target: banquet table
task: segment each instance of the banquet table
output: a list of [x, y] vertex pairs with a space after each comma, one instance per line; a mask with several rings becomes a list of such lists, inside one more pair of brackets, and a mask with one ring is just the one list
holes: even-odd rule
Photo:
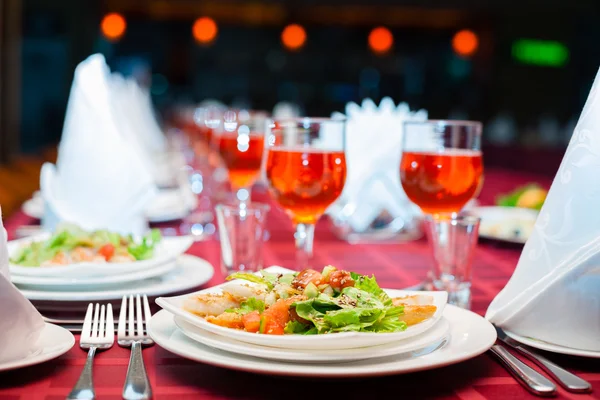
[[[412, 374], [363, 379], [327, 379], [275, 377], [231, 370], [189, 361], [156, 345], [144, 350], [144, 358], [156, 399], [303, 399], [307, 398], [352, 399], [383, 398], [389, 397], [411, 399], [431, 398], [472, 400], [537, 398], [530, 394], [494, 359], [487, 353], [457, 364]], [[423, 239], [403, 243], [369, 244], [350, 244], [335, 237], [326, 218], [318, 223], [315, 236], [315, 265], [323, 266], [328, 264], [365, 274], [375, 274], [381, 286], [389, 288], [403, 288], [418, 284], [424, 279], [431, 262], [427, 242]], [[64, 355], [43, 364], [0, 374], [0, 399], [64, 399], [75, 383], [85, 362], [86, 354], [77, 345]], [[473, 311], [482, 315], [494, 297], [508, 281], [517, 263], [522, 246], [492, 241], [480, 241], [473, 260]], [[96, 356], [94, 376], [98, 399], [120, 399], [129, 358], [129, 350], [115, 347]], [[273, 205], [267, 224], [270, 237], [264, 248], [265, 265], [291, 266], [295, 256], [292, 237], [292, 227], [286, 215]], [[546, 177], [503, 170], [486, 170], [483, 188], [478, 199], [481, 204], [492, 204], [498, 194], [507, 192], [522, 184], [534, 181], [548, 187], [552, 181]], [[592, 383], [594, 390], [591, 394], [571, 394], [559, 387], [558, 399], [600, 399], [600, 359], [590, 359], [545, 353], [547, 357]], [[188, 253], [207, 259], [215, 268], [215, 275], [204, 287], [222, 283], [224, 278], [219, 268], [220, 249], [218, 239], [195, 242]], [[19, 211], [4, 222], [10, 237], [14, 238], [16, 227], [37, 222]], [[265, 192], [258, 190], [253, 198], [268, 201]]]

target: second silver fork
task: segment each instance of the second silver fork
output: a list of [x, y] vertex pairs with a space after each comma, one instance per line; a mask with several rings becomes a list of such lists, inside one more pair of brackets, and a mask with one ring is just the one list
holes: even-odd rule
[[122, 397], [127, 400], [149, 399], [153, 397], [150, 383], [145, 368], [142, 355], [142, 346], [152, 345], [155, 342], [148, 336], [145, 325], [150, 320], [151, 314], [147, 296], [143, 295], [143, 314], [142, 311], [142, 298], [139, 294], [135, 296], [135, 309], [134, 306], [134, 295], [129, 296], [129, 304], [127, 296], [123, 296], [119, 317], [117, 342], [122, 347], [131, 347], [131, 354], [126, 379], [123, 390]]

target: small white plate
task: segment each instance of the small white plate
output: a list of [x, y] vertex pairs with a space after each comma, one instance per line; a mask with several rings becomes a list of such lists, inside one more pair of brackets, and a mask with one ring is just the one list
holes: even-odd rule
[[521, 244], [525, 243], [532, 231], [539, 212], [533, 209], [514, 207], [487, 206], [475, 207], [469, 210], [469, 214], [475, 215], [481, 218], [479, 230], [479, 236], [483, 238]]
[[430, 329], [423, 334], [415, 337], [383, 345], [357, 348], [345, 350], [320, 350], [298, 349], [285, 349], [262, 346], [241, 342], [203, 330], [185, 321], [179, 317], [175, 317], [174, 322], [186, 336], [202, 344], [218, 349], [238, 354], [276, 360], [298, 362], [330, 362], [353, 361], [383, 357], [416, 351], [426, 348], [439, 342], [448, 336], [450, 325], [443, 317]]
[[177, 267], [165, 274], [147, 279], [134, 281], [96, 290], [74, 290], [52, 291], [29, 288], [20, 288], [21, 293], [29, 300], [34, 301], [71, 302], [90, 301], [120, 300], [123, 296], [133, 293], [144, 293], [151, 297], [159, 296], [171, 293], [178, 293], [195, 288], [209, 281], [214, 273], [214, 268], [209, 262], [199, 257], [185, 254], [178, 257], [177, 262]]
[[594, 351], [576, 349], [558, 345], [553, 344], [543, 341], [519, 335], [505, 330], [505, 333], [511, 338], [519, 342], [524, 344], [538, 349], [560, 354], [577, 356], [593, 358], [600, 358], [600, 352]]
[[148, 324], [149, 334], [158, 345], [173, 353], [192, 360], [220, 367], [268, 375], [301, 376], [317, 378], [341, 378], [379, 376], [408, 373], [442, 367], [473, 358], [487, 351], [496, 341], [496, 331], [488, 321], [473, 312], [449, 305], [444, 308], [443, 314], [450, 325], [450, 340], [443, 348], [430, 348], [417, 352], [367, 360], [333, 363], [303, 363], [285, 362], [240, 355], [212, 348], [192, 340], [177, 328], [173, 315], [163, 309], [153, 316]]
[[[148, 260], [120, 263], [77, 263], [61, 266], [28, 267], [10, 264], [10, 269], [11, 275], [15, 275], [45, 277], [80, 278], [85, 277], [127, 274], [137, 271], [143, 270], [173, 261], [180, 255], [187, 251], [193, 242], [192, 236], [169, 236], [164, 238], [155, 246], [154, 257]], [[32, 236], [7, 242], [9, 254], [11, 257], [20, 247], [32, 242], [44, 240], [51, 236], [47, 232]]]
[[[418, 294], [432, 296], [437, 309], [433, 317], [418, 324], [408, 327], [405, 331], [391, 333], [343, 332], [324, 335], [262, 335], [223, 327], [207, 322], [205, 319], [183, 309], [184, 300], [190, 296], [205, 293], [220, 293], [223, 284], [197, 292], [173, 297], [159, 297], [155, 302], [164, 309], [181, 318], [185, 321], [210, 332], [236, 340], [263, 346], [291, 349], [345, 349], [379, 345], [409, 338], [420, 334], [431, 328], [441, 317], [447, 302], [447, 292], [427, 292], [423, 291], [415, 292], [388, 289], [384, 289], [390, 296], [395, 297]], [[278, 267], [268, 267], [265, 271], [285, 273], [293, 271]]]
[[21, 368], [42, 363], [49, 360], [56, 358], [69, 351], [75, 345], [75, 339], [72, 333], [66, 329], [53, 324], [46, 323], [35, 346], [30, 353], [30, 354], [22, 358], [5, 362], [0, 362], [0, 372]]
[[[150, 203], [146, 211], [146, 215], [150, 223], [155, 223], [166, 222], [181, 219], [187, 216], [195, 206], [195, 199], [190, 196], [185, 196], [180, 188], [170, 188], [159, 190], [158, 194], [154, 200]], [[44, 214], [44, 200], [40, 193], [36, 192], [32, 197], [24, 202], [22, 206], [22, 211], [27, 215], [33, 218], [42, 219]]]
[[31, 287], [43, 290], [69, 290], [86, 288], [88, 290], [109, 285], [116, 285], [150, 278], [168, 273], [177, 267], [177, 263], [175, 260], [170, 262], [146, 269], [126, 274], [111, 275], [86, 278], [41, 277], [17, 275], [11, 275], [11, 282], [21, 288]]

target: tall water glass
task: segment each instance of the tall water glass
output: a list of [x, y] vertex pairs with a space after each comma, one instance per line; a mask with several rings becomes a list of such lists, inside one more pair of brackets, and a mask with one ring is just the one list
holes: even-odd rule
[[265, 145], [267, 153], [266, 170], [266, 179], [270, 193], [275, 201], [282, 207], [292, 220], [295, 228], [295, 241], [297, 253], [296, 269], [300, 270], [309, 267], [312, 256], [315, 224], [328, 208], [340, 195], [344, 186], [346, 177], [345, 140], [346, 119], [318, 118], [306, 118], [272, 120]]
[[[481, 149], [481, 136], [482, 126], [480, 122], [472, 121], [430, 120], [426, 121], [408, 121], [404, 123], [403, 140], [403, 149], [400, 167], [400, 177], [403, 188], [410, 200], [418, 206], [426, 216], [425, 224], [435, 264], [431, 275], [433, 284], [437, 289], [449, 291], [449, 302], [468, 308], [469, 303], [462, 300], [470, 297], [470, 262], [477, 238], [478, 221], [469, 217], [459, 216], [459, 212], [478, 192], [483, 174], [483, 165]], [[465, 279], [469, 280], [463, 285]]]

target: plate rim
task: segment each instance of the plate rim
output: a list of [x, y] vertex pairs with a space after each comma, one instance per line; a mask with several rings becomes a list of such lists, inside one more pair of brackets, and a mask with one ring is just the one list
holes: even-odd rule
[[[18, 280], [25, 279], [60, 279], [59, 277], [51, 276], [41, 276], [41, 277], [21, 275], [11, 275], [11, 282], [16, 285], [39, 288], [46, 287], [53, 287], [58, 288], [63, 287], [86, 287], [88, 288], [96, 285], [103, 286], [114, 284], [128, 283], [137, 280], [149, 279], [156, 276], [167, 273], [176, 268], [177, 268], [177, 260], [174, 260], [156, 265], [145, 270], [136, 270], [126, 274], [119, 275], [99, 276], [98, 279], [104, 279], [104, 281], [96, 282], [92, 281], [86, 282], [69, 281], [66, 277], [64, 281], [60, 283], [53, 282], [53, 283], [44, 282], [40, 283], [24, 283]], [[117, 278], [125, 278], [128, 280], [117, 280]]]
[[[296, 349], [274, 348], [236, 340], [210, 332], [186, 322], [183, 318], [174, 315], [173, 321], [179, 330], [185, 335], [191, 339], [204, 345], [223, 351], [240, 355], [270, 360], [286, 362], [310, 363], [311, 362], [319, 363], [330, 362], [349, 362], [390, 356], [417, 351], [427, 348], [444, 340], [449, 337], [450, 325], [446, 318], [443, 316], [433, 325], [432, 330], [435, 326], [442, 327], [443, 331], [432, 339], [427, 342], [416, 347], [400, 350], [384, 355], [379, 355], [361, 356], [355, 357], [351, 356], [341, 357], [335, 360], [326, 359], [327, 356], [332, 357], [331, 353], [321, 355], [319, 359], [314, 358], [310, 359], [310, 355], [305, 353], [300, 353], [296, 355], [300, 358], [293, 359], [282, 356], [262, 356], [241, 351], [230, 350], [222, 346], [215, 346], [207, 342], [219, 342], [218, 337], [223, 337], [227, 346], [239, 347], [249, 346], [251, 348], [258, 347], [262, 347], [271, 354], [300, 352], [303, 349]], [[379, 347], [389, 351], [389, 347], [396, 347], [401, 345], [395, 342], [390, 342], [384, 344], [360, 348], [341, 349], [331, 350], [331, 352], [340, 352], [353, 353], [358, 350], [364, 351]], [[187, 330], [181, 323], [189, 325], [202, 333]], [[321, 350], [311, 350], [315, 353], [319, 353]], [[408, 341], [414, 338], [408, 338], [404, 340]]]
[[[111, 291], [104, 290], [94, 291], [82, 291], [78, 292], [50, 291], [19, 289], [22, 294], [30, 301], [48, 301], [65, 303], [78, 302], [101, 301], [120, 300], [127, 289], [122, 287], [119, 289], [111, 289]], [[215, 268], [209, 261], [201, 257], [189, 254], [181, 254], [178, 259], [183, 258], [183, 263], [200, 262], [206, 266], [206, 274], [200, 282], [193, 285], [188, 285], [179, 287], [174, 290], [158, 293], [150, 292], [149, 297], [155, 297], [170, 293], [175, 293], [203, 285], [211, 280], [215, 273]], [[110, 295], [96, 296], [92, 298], [85, 298], [81, 296], [91, 293], [95, 295], [99, 293], [111, 293], [116, 292], [119, 290], [123, 291], [118, 295]], [[51, 293], [60, 296], [57, 298], [40, 297], [39, 293]], [[63, 298], [64, 293], [72, 294], [77, 292], [76, 298]], [[198, 270], [198, 265], [189, 268]], [[178, 267], [176, 267], [168, 273], [171, 273], [178, 269]], [[131, 290], [126, 293], [130, 294]], [[185, 268], [181, 266], [180, 268]]]
[[504, 329], [504, 332], [512, 339], [520, 343], [537, 349], [559, 354], [589, 358], [596, 358], [600, 359], [600, 351], [583, 350], [554, 344], [537, 339], [531, 338], [517, 334], [508, 330]]
[[[461, 309], [452, 305], [448, 305], [444, 312], [468, 315], [483, 326], [489, 336], [484, 344], [467, 353], [463, 352], [457, 354], [451, 358], [432, 363], [419, 365], [406, 368], [391, 367], [388, 365], [387, 369], [382, 368], [381, 363], [377, 368], [367, 371], [359, 366], [352, 372], [347, 371], [343, 372], [332, 370], [327, 372], [326, 368], [330, 368], [332, 364], [289, 363], [258, 359], [262, 365], [261, 369], [252, 368], [244, 363], [232, 363], [213, 357], [208, 361], [205, 356], [201, 361], [197, 356], [193, 358], [178, 348], [181, 344], [175, 346], [167, 342], [172, 342], [174, 337], [178, 333], [184, 338], [188, 340], [195, 346], [203, 346], [202, 344], [193, 342], [182, 333], [178, 332], [174, 321], [174, 316], [165, 310], [161, 310], [154, 314], [149, 323], [149, 334], [159, 346], [183, 358], [202, 363], [223, 368], [265, 375], [291, 376], [317, 378], [345, 378], [370, 377], [406, 374], [426, 370], [435, 369], [459, 363], [476, 357], [488, 351], [495, 342], [497, 337], [494, 327], [483, 317], [471, 311]], [[170, 323], [170, 334], [165, 341], [157, 335], [156, 328], [159, 319], [167, 320], [160, 323]], [[426, 358], [436, 355], [452, 346], [452, 330], [451, 328], [450, 339], [443, 347], [416, 359]], [[297, 367], [319, 369], [315, 372], [295, 372], [280, 368], [281, 364]], [[254, 365], [257, 361], [257, 357], [247, 357]], [[234, 360], [239, 360], [239, 356], [235, 355], [229, 357]], [[219, 350], [214, 350], [219, 352], [226, 353]], [[177, 341], [182, 340], [176, 337]]]
[[[181, 316], [186, 321], [201, 328], [217, 334], [221, 334], [235, 340], [259, 344], [256, 340], [252, 340], [255, 335], [244, 332], [243, 336], [240, 332], [208, 323], [204, 323], [204, 319], [171, 303], [171, 301], [176, 301], [193, 295], [199, 293], [208, 293], [215, 291], [228, 284], [235, 281], [226, 281], [222, 283], [197, 291], [176, 296], [162, 297], [155, 298], [155, 303], [172, 314]], [[383, 333], [378, 333], [376, 337], [371, 334], [356, 332], [343, 332], [330, 335], [318, 335], [320, 341], [314, 341], [319, 348], [325, 344], [343, 338], [347, 339], [366, 340], [377, 337], [382, 341], [378, 344], [383, 344], [386, 340], [390, 341], [406, 339], [419, 334], [431, 328], [443, 315], [444, 308], [448, 305], [447, 298], [447, 292], [439, 291], [430, 292], [426, 291], [418, 291], [419, 294], [430, 294], [437, 298], [445, 297], [443, 302], [441, 301], [435, 314], [436, 318], [423, 321], [418, 328], [413, 329], [412, 335], [399, 335], [405, 332]], [[271, 346], [274, 347], [291, 348], [291, 346], [297, 346], [305, 344], [306, 337], [297, 335], [284, 338], [285, 344]], [[289, 269], [276, 266], [265, 268], [266, 271], [284, 273], [297, 272]], [[395, 291], [409, 293], [413, 292], [403, 290], [383, 288], [386, 291]], [[257, 341], [264, 342], [263, 337]]]
[[[28, 356], [15, 360], [8, 361], [0, 364], [0, 372], [14, 370], [46, 362], [56, 358], [70, 351], [75, 345], [76, 341], [74, 335], [68, 330], [60, 326], [46, 322], [44, 322], [44, 327], [41, 334], [44, 334], [47, 330], [54, 331], [46, 333], [48, 337], [55, 338], [56, 336], [55, 332], [61, 332], [61, 334], [70, 337], [68, 341], [64, 340], [64, 346], [51, 352]], [[59, 346], [56, 344], [51, 347]]]
[[[536, 219], [539, 215], [539, 211], [534, 209], [522, 207], [499, 206], [497, 205], [480, 205], [468, 210], [467, 213], [475, 215], [483, 219], [482, 215], [480, 215], [480, 212], [484, 212], [490, 210], [502, 210], [514, 212], [518, 209], [517, 213], [527, 214], [531, 214], [532, 218], [535, 214]], [[486, 234], [479, 232], [479, 237], [485, 239], [504, 242], [524, 245], [528, 238], [517, 239], [513, 238], [509, 238], [501, 236], [491, 235]]]

